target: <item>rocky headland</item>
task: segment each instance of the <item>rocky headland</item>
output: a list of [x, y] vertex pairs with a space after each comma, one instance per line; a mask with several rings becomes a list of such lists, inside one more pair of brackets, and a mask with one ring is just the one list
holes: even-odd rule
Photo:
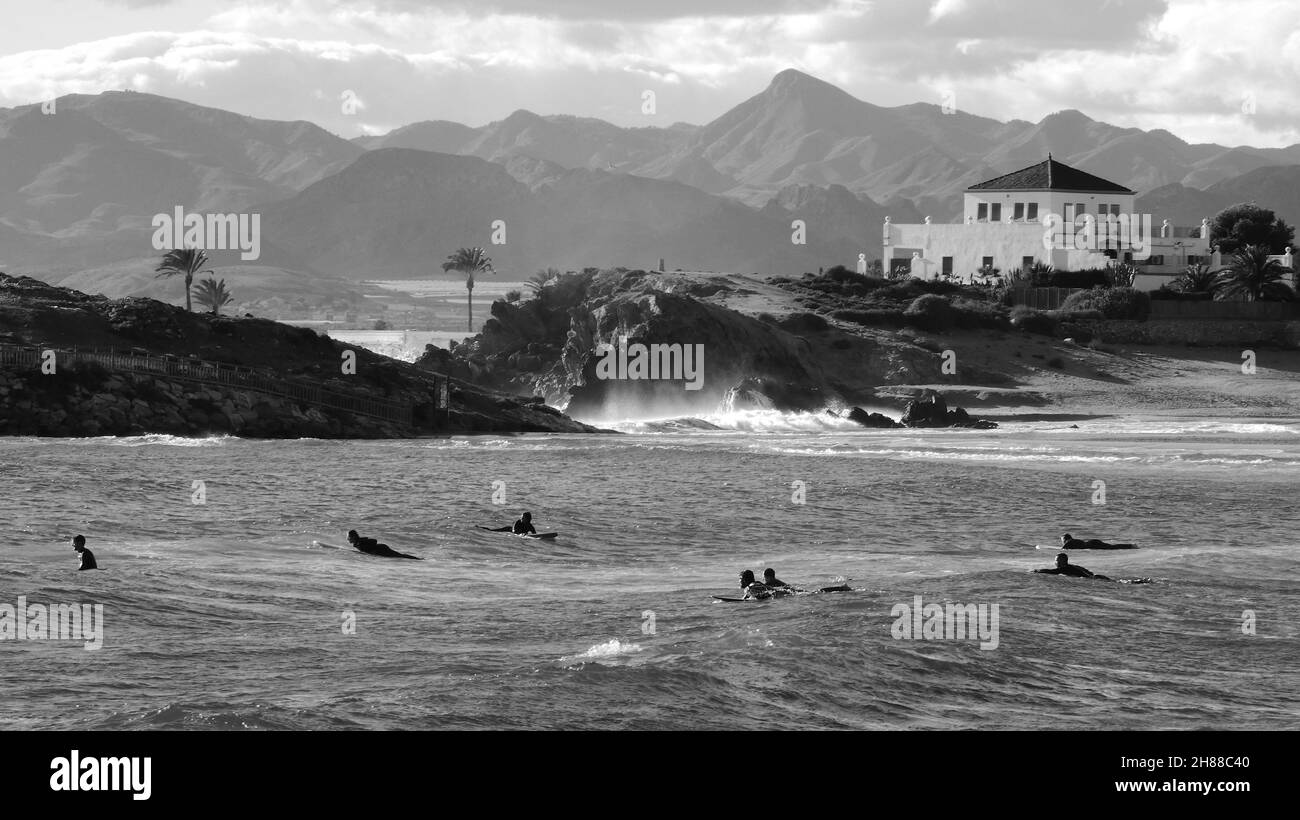
[[232, 434], [249, 437], [389, 438], [460, 433], [549, 432], [597, 432], [544, 404], [498, 393], [324, 337], [313, 331], [263, 319], [194, 313], [147, 298], [110, 299], [54, 286], [34, 279], [0, 274], [0, 434], [58, 436], [165, 434], [183, 435]]

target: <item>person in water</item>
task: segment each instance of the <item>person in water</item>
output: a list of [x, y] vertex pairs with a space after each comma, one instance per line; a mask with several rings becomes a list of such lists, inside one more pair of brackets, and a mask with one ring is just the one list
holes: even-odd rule
[[765, 584], [756, 581], [753, 571], [746, 569], [740, 575], [740, 585], [745, 599], [766, 599], [773, 596], [773, 592]]
[[1118, 544], [1111, 544], [1097, 539], [1083, 540], [1074, 538], [1068, 533], [1061, 536], [1061, 544], [1063, 549], [1132, 549], [1136, 546], [1128, 543]]
[[360, 537], [356, 529], [348, 532], [348, 543], [361, 552], [377, 556], [403, 558], [420, 560], [418, 556], [398, 552], [392, 549], [387, 545], [378, 543], [376, 539]]
[[494, 532], [511, 532], [517, 534], [536, 534], [536, 530], [532, 523], [532, 518], [531, 513], [526, 511], [522, 515], [512, 526], [502, 527], [493, 529], [487, 528], [482, 528]]
[[89, 549], [85, 547], [85, 537], [79, 534], [73, 538], [73, 549], [80, 554], [80, 562], [79, 571], [99, 569], [95, 558], [93, 554]]
[[1056, 556], [1056, 566], [1052, 568], [1038, 569], [1033, 570], [1034, 573], [1066, 575], [1066, 576], [1088, 578], [1099, 580], [1112, 580], [1106, 576], [1095, 574], [1081, 566], [1069, 564], [1069, 559], [1067, 554], [1063, 552]]
[[784, 589], [793, 590], [794, 587], [776, 578], [775, 572], [773, 568], [768, 568], [764, 570], [764, 578], [762, 583], [767, 587], [773, 589]]
[[531, 521], [532, 517], [530, 512], [525, 511], [520, 518], [514, 523], [512, 531], [516, 534], [536, 534], [536, 530]]

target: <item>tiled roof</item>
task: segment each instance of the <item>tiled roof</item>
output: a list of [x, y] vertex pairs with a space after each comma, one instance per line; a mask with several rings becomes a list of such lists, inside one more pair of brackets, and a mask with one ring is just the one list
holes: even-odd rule
[[1091, 192], [1108, 192], [1130, 194], [1135, 192], [1125, 187], [1051, 159], [1050, 154], [1048, 159], [1032, 166], [971, 186], [968, 190], [1037, 190]]

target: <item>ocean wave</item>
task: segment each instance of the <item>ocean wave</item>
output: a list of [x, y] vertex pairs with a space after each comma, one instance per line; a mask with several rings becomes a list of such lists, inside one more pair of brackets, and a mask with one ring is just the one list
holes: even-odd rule
[[584, 652], [576, 655], [566, 656], [561, 657], [559, 662], [566, 665], [616, 658], [643, 652], [643, 646], [633, 643], [624, 643], [617, 639], [611, 639], [610, 641], [592, 646]]
[[103, 442], [111, 446], [135, 447], [155, 445], [185, 447], [219, 447], [240, 439], [235, 436], [224, 435], [201, 437], [185, 437], [166, 434], [144, 434], [146, 435], [123, 437], [99, 437], [89, 440]]

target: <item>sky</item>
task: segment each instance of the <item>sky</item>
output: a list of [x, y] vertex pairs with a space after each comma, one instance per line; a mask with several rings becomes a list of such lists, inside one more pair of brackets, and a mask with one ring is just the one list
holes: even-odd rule
[[424, 120], [450, 120], [478, 126], [518, 111], [598, 117], [623, 126], [705, 124], [766, 87], [773, 75], [787, 68], [801, 69], [877, 106], [929, 102], [987, 117], [1035, 121], [1066, 108], [1118, 126], [1168, 130], [1188, 141], [1266, 147], [1300, 143], [1300, 3], [1295, 0], [615, 0], [471, 0], [232, 0], [218, 4], [196, 0], [0, 0], [0, 107], [30, 104], [66, 94], [129, 88], [268, 119], [308, 120], [348, 139]]

